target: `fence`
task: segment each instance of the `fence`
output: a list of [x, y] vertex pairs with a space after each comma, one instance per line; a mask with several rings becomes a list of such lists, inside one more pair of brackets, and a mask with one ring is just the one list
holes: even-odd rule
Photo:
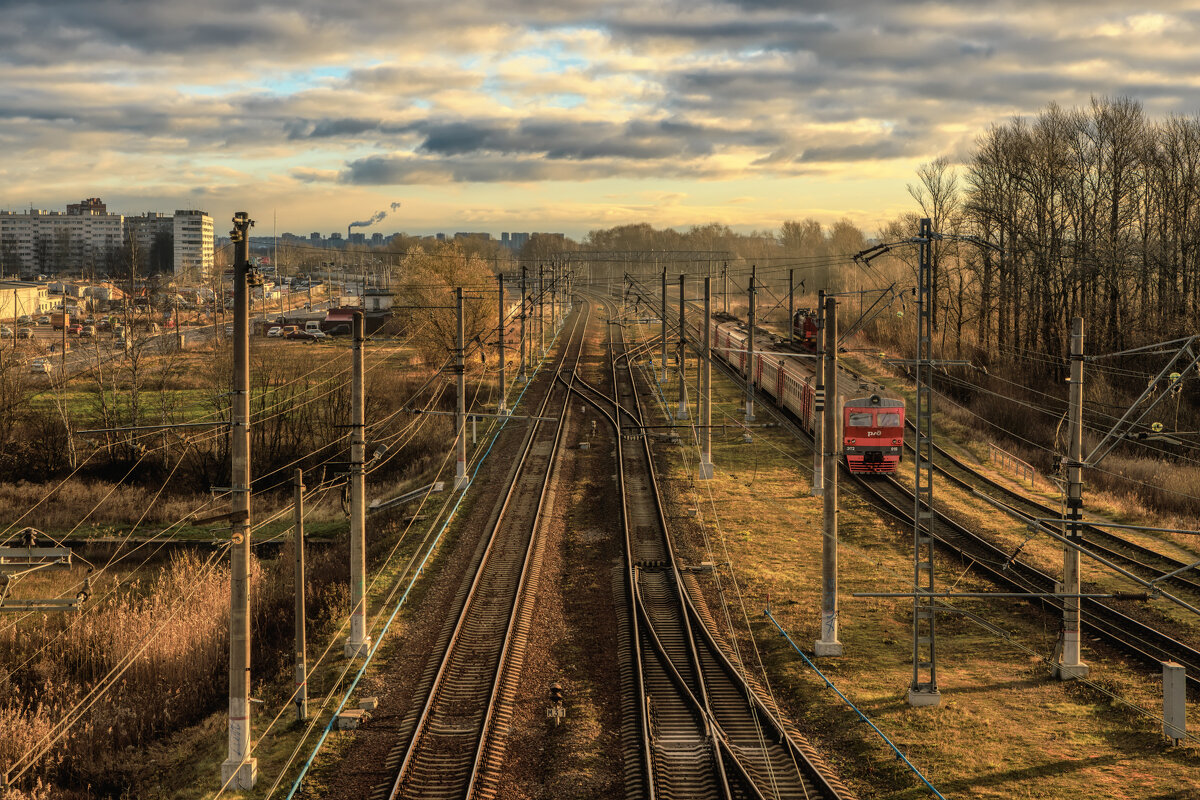
[[1015, 474], [1018, 479], [1030, 481], [1031, 487], [1035, 485], [1037, 474], [1036, 469], [1026, 462], [988, 442], [989, 457], [992, 463]]

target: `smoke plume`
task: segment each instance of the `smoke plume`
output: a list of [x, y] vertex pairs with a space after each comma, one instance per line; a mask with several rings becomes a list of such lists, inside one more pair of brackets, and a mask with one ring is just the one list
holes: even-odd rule
[[[368, 227], [382, 221], [388, 216], [388, 211], [380, 211], [373, 214], [370, 219], [362, 221], [351, 222], [348, 226], [347, 230], [357, 227]], [[393, 202], [391, 205], [391, 211], [394, 211], [401, 206], [401, 202]]]

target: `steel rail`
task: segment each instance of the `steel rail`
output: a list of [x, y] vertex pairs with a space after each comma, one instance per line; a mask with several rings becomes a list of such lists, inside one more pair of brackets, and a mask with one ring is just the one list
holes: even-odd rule
[[[628, 409], [621, 402], [619, 387], [609, 402], [637, 424], [641, 447], [647, 476], [647, 494], [653, 496], [664, 557], [649, 570], [638, 569], [638, 613], [648, 630], [651, 644], [661, 659], [669, 652], [659, 633], [664, 620], [656, 620], [651, 590], [674, 595], [675, 623], [688, 642], [688, 657], [683, 664], [671, 663], [667, 674], [705, 719], [704, 726], [712, 735], [712, 756], [721, 779], [718, 791], [734, 797], [842, 798], [849, 793], [834, 780], [827, 777], [815, 751], [799, 746], [780, 718], [764, 702], [749, 675], [729, 659], [684, 585], [667, 530], [649, 443], [641, 423], [643, 419], [635, 373], [625, 351], [619, 354], [610, 349], [610, 362], [616, 382], [617, 363], [623, 360], [632, 400]], [[648, 584], [647, 575], [661, 574], [673, 587], [673, 592]], [[696, 675], [696, 686], [689, 685], [682, 668], [687, 668]], [[599, 396], [600, 392], [581, 378], [579, 386]]]
[[[521, 550], [519, 576], [512, 592], [506, 627], [499, 643], [492, 651], [497, 658], [484, 707], [474, 731], [462, 731], [446, 725], [446, 731], [475, 737], [469, 757], [464, 758], [462, 753], [433, 753], [429, 756], [435, 761], [432, 787], [419, 788], [414, 795], [406, 795], [405, 791], [413, 780], [426, 738], [434, 723], [434, 709], [449, 683], [452, 664], [477, 609], [476, 602], [493, 561], [508, 511], [526, 474], [526, 468], [535, 446], [545, 440], [538, 435], [548, 426], [536, 421], [526, 432], [520, 454], [497, 515], [492, 523], [483, 552], [480, 557], [448, 642], [439, 660], [437, 670], [387, 797], [466, 797], [474, 786], [494, 702], [504, 655], [509, 646], [515, 612], [518, 608], [536, 538], [536, 529], [545, 497], [545, 488], [554, 463], [563, 425], [553, 425], [554, 436], [546, 460], [545, 474], [540, 477], [541, 488], [534, 517], [529, 527], [529, 540]], [[576, 364], [582, 348], [581, 321], [587, 314], [576, 316], [569, 341], [560, 351], [555, 373], [561, 371], [571, 349], [575, 348]], [[457, 755], [456, 761], [471, 766], [468, 775], [437, 772], [437, 763]], [[555, 393], [556, 382], [551, 377], [537, 415], [543, 415]], [[492, 602], [497, 599], [485, 592], [480, 602]], [[475, 676], [475, 687], [487, 676]], [[560, 423], [568, 405], [564, 399]], [[470, 653], [463, 657], [475, 660]], [[452, 696], [450, 701], [463, 700]]]

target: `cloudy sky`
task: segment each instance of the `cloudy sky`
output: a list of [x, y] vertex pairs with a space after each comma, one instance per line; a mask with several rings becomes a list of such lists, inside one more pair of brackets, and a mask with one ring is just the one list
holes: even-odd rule
[[1133, 95], [1154, 115], [1200, 112], [1200, 12], [1195, 3], [1071, 2], [911, 2], [904, 0], [744, 0], [718, 4], [694, 0], [296, 0], [280, 3], [251, 0], [0, 0], [0, 209], [58, 208], [85, 197], [100, 196], [118, 213], [203, 207], [224, 231], [233, 210], [246, 209], [258, 222], [258, 230], [334, 232], [398, 201], [402, 206], [368, 232], [555, 230], [579, 237], [589, 229], [631, 222], [681, 226], [719, 220], [739, 230], [776, 229], [787, 218], [850, 219], [869, 230], [912, 205], [904, 189], [917, 165], [939, 155], [962, 156], [986, 125], [1057, 102], [1071, 107], [1095, 95]]

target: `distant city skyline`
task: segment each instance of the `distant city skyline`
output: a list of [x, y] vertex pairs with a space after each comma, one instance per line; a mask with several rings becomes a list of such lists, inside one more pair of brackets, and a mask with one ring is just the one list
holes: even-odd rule
[[1200, 112], [1195, 47], [1200, 10], [1180, 0], [1135, 9], [1128, 2], [1044, 3], [1020, 0], [968, 5], [907, 0], [791, 3], [778, 0], [643, 3], [626, 0], [459, 2], [432, 5], [270, 0], [248, 6], [223, 0], [204, 5], [162, 0], [151, 5], [94, 0], [13, 1], [0, 28], [0, 208], [57, 207], [94, 195], [131, 214], [155, 208], [204, 208], [224, 232], [234, 211], [248, 211], [261, 230], [336, 230], [386, 211], [386, 220], [363, 231], [554, 229], [578, 240], [590, 230], [637, 222], [680, 228], [717, 221], [738, 231], [775, 230], [787, 219], [850, 220], [869, 233], [914, 205], [906, 190], [918, 165], [939, 156], [962, 159], [986, 127], [1057, 104], [1085, 106], [1092, 96], [1131, 95], [1153, 116]]

